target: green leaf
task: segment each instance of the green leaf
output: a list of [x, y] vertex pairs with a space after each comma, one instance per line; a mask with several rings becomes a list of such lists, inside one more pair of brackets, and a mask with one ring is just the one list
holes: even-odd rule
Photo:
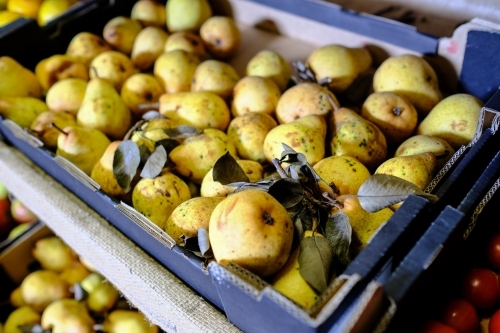
[[120, 143], [114, 154], [113, 165], [113, 172], [116, 179], [121, 188], [127, 193], [131, 190], [130, 184], [136, 173], [141, 160], [140, 153], [139, 149], [136, 143], [130, 140], [125, 140]]
[[283, 148], [284, 150], [281, 155], [280, 162], [285, 162], [294, 165], [298, 166], [302, 166], [307, 164], [307, 159], [305, 155], [301, 153], [298, 153], [290, 147], [284, 143], [282, 143]]
[[210, 243], [208, 230], [207, 230], [203, 228], [199, 228], [198, 231], [198, 244], [201, 254], [205, 257], [209, 257], [213, 256], [211, 252], [211, 247]]
[[167, 153], [171, 152], [174, 148], [180, 145], [179, 141], [178, 141], [174, 139], [166, 138], [167, 139], [162, 139], [156, 142], [155, 144], [156, 146], [160, 146], [160, 145], [164, 147]]
[[174, 128], [168, 129], [164, 129], [164, 132], [169, 138], [174, 139], [184, 139], [188, 137], [195, 136], [201, 134], [201, 131], [191, 126], [185, 125], [181, 125], [179, 126]]
[[346, 266], [350, 263], [349, 248], [351, 243], [352, 237], [352, 228], [349, 219], [348, 215], [340, 211], [334, 214], [330, 215], [327, 221], [325, 231], [325, 236], [329, 241], [333, 248], [335, 256], [338, 258], [339, 262]]
[[[375, 212], [399, 202], [403, 201], [410, 195], [415, 195], [423, 197], [432, 202], [439, 200], [437, 196], [423, 192], [421, 189], [414, 184], [401, 178], [395, 176], [382, 174], [376, 174], [369, 177], [359, 188], [357, 196], [363, 209], [369, 212]], [[346, 198], [344, 197], [339, 197], [338, 199]]]
[[213, 170], [213, 180], [219, 182], [223, 185], [227, 185], [231, 183], [242, 182], [250, 182], [249, 178], [241, 167], [231, 155], [228, 151], [218, 159], [214, 165]]
[[321, 236], [304, 237], [300, 244], [299, 256], [298, 257], [300, 275], [305, 279], [305, 281], [319, 293], [321, 293], [326, 290], [330, 277], [331, 267], [333, 256], [333, 250], [328, 240]]
[[277, 181], [269, 187], [268, 192], [270, 194], [282, 205], [287, 209], [291, 208], [295, 206], [303, 200], [305, 193], [300, 181], [290, 178], [284, 178]]
[[140, 153], [140, 163], [146, 163], [151, 154], [151, 153], [148, 148], [144, 145], [140, 145], [138, 146]]
[[163, 146], [159, 145], [147, 160], [141, 172], [140, 177], [152, 179], [159, 175], [164, 167], [167, 160], [167, 154]]

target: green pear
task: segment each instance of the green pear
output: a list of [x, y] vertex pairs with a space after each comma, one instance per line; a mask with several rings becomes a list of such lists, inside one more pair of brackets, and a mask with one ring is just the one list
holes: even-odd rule
[[37, 98], [31, 97], [0, 97], [0, 116], [13, 121], [23, 128], [29, 128], [34, 120], [43, 112], [48, 111], [47, 105], [41, 100]]
[[139, 33], [142, 29], [141, 24], [137, 21], [127, 17], [121, 16], [117, 16], [108, 21], [103, 30], [103, 36], [106, 41], [115, 49], [127, 55], [131, 54], [135, 38]]
[[182, 179], [165, 169], [159, 175], [152, 179], [148, 178], [142, 178], [133, 189], [132, 198], [132, 204], [135, 209], [161, 228], [163, 229], [168, 218], [175, 208], [181, 203], [191, 198], [190, 190], [188, 186]]
[[107, 147], [111, 142], [103, 133], [96, 129], [73, 126], [69, 126], [64, 128], [62, 133], [60, 133], [58, 138], [56, 155], [64, 157], [88, 175], [90, 175], [92, 169], [104, 153]]
[[130, 58], [121, 52], [115, 51], [105, 51], [96, 56], [92, 61], [90, 65], [89, 75], [90, 79], [99, 78], [107, 80], [113, 85], [116, 90], [120, 91], [127, 78], [137, 72], [134, 64]]
[[184, 51], [196, 54], [201, 60], [208, 58], [208, 55], [201, 37], [194, 33], [186, 31], [179, 31], [181, 32], [176, 32], [168, 36], [164, 46], [164, 52], [169, 52], [175, 50], [184, 50]]
[[233, 18], [225, 16], [213, 16], [206, 20], [200, 28], [200, 35], [211, 54], [218, 59], [226, 59], [235, 55], [238, 50], [241, 43], [241, 34]]
[[200, 62], [199, 58], [196, 54], [177, 49], [160, 55], [155, 62], [154, 67], [154, 74], [162, 85], [166, 93], [188, 92], [191, 88], [191, 82], [194, 76], [196, 69]]
[[454, 94], [444, 99], [438, 103], [417, 127], [417, 134], [432, 136], [440, 138], [446, 141], [456, 150], [462, 146], [468, 144], [474, 137], [478, 123], [478, 121], [483, 104], [480, 100], [473, 96], [468, 94]]
[[138, 21], [144, 26], [152, 26], [165, 27], [166, 23], [166, 9], [164, 4], [149, 0], [138, 0], [132, 8], [130, 16], [131, 19]]
[[196, 69], [194, 76], [192, 80], [191, 89], [192, 92], [203, 91], [207, 91], [215, 93], [224, 99], [228, 99], [231, 95], [236, 84], [240, 78], [235, 69], [229, 64], [216, 60], [206, 60], [199, 65]]
[[370, 68], [372, 61], [370, 53], [365, 48], [350, 48], [334, 44], [320, 47], [313, 51], [307, 60], [306, 64], [313, 72], [318, 82], [329, 77], [332, 81], [328, 84], [328, 88], [335, 93], [342, 93], [350, 86], [359, 75]]
[[105, 279], [103, 276], [98, 273], [94, 272], [93, 272], [83, 279], [80, 284], [83, 289], [89, 294], [93, 292], [100, 284], [104, 283]]
[[148, 26], [141, 30], [135, 39], [131, 54], [131, 58], [137, 68], [143, 71], [152, 68], [156, 60], [163, 52], [165, 43], [167, 39], [168, 35], [164, 30], [159, 27], [153, 26]]
[[422, 153], [427, 152], [433, 153], [436, 157], [437, 161], [437, 165], [436, 169], [441, 170], [451, 157], [454, 155], [455, 151], [446, 141], [436, 137], [424, 135], [416, 135], [409, 138], [402, 143], [400, 145], [395, 152], [395, 156], [405, 156], [414, 155]]
[[214, 128], [225, 131], [230, 123], [230, 112], [225, 101], [219, 96], [214, 93], [206, 91], [200, 91], [198, 92], [184, 92], [165, 94], [160, 97], [160, 113], [164, 116], [178, 123], [191, 126], [201, 130], [208, 128]]
[[95, 78], [89, 81], [82, 104], [77, 114], [77, 123], [82, 126], [89, 128], [96, 129], [113, 139], [117, 140], [122, 139], [130, 127], [131, 121], [131, 112], [121, 98], [119, 94], [111, 84], [107, 80], [100, 78]]
[[431, 66], [422, 57], [414, 55], [406, 54], [407, 55], [394, 56], [387, 59], [379, 66], [374, 75], [373, 82], [374, 92], [391, 91], [406, 97], [417, 110], [420, 116], [426, 116], [434, 106], [443, 98], [439, 88], [437, 75]]
[[276, 52], [269, 50], [262, 50], [255, 55], [248, 63], [246, 69], [246, 76], [260, 76], [269, 78], [275, 82], [282, 92], [285, 90], [291, 77], [290, 67], [284, 58]]
[[369, 169], [374, 169], [385, 160], [387, 153], [387, 145], [385, 137], [381, 130], [373, 123], [363, 118], [353, 111], [347, 108], [341, 108], [334, 111], [330, 119], [332, 128], [331, 148], [332, 156], [342, 156], [346, 155], [354, 157]]
[[8, 316], [2, 331], [0, 329], [0, 332], [7, 333], [22, 333], [18, 326], [33, 324], [40, 324], [41, 320], [41, 315], [30, 307], [25, 305], [20, 307], [16, 309], [12, 312]]
[[76, 120], [74, 115], [70, 113], [66, 112], [45, 111], [39, 114], [33, 121], [30, 126], [30, 130], [43, 142], [45, 146], [51, 149], [57, 149], [57, 140], [60, 133], [58, 129], [51, 125], [54, 124], [60, 128], [76, 125]]
[[101, 313], [109, 310], [113, 308], [120, 296], [119, 292], [111, 283], [103, 281], [103, 282], [97, 285], [89, 294], [87, 301], [87, 306], [91, 311]]
[[67, 78], [57, 82], [48, 89], [46, 96], [46, 101], [48, 108], [52, 111], [63, 111], [68, 112], [76, 116], [84, 97], [87, 85], [87, 81], [79, 78]]
[[207, 0], [168, 0], [166, 7], [166, 21], [169, 32], [184, 31], [188, 31], [197, 32], [205, 21], [212, 16], [212, 10]]
[[95, 325], [95, 321], [90, 315], [84, 304], [74, 299], [70, 299], [66, 298], [55, 301], [48, 306], [42, 314], [41, 325], [43, 329], [51, 329], [51, 333], [66, 333], [71, 332], [86, 333], [90, 333], [94, 332], [93, 326]]
[[2, 78], [0, 81], [0, 97], [28, 97], [41, 98], [42, 94], [42, 89], [34, 73], [24, 67], [11, 57], [3, 56], [0, 59], [0, 77]]
[[267, 161], [271, 164], [273, 158], [280, 158], [283, 150], [283, 143], [291, 147], [297, 152], [305, 155], [309, 164], [313, 165], [323, 159], [325, 154], [325, 140], [327, 128], [326, 122], [323, 117], [316, 115], [307, 115], [289, 123], [279, 125], [270, 130], [265, 138], [263, 148]]
[[74, 36], [70, 42], [67, 49], [66, 54], [73, 57], [77, 59], [88, 67], [93, 59], [99, 54], [103, 52], [111, 50], [111, 46], [103, 39], [99, 36], [88, 32], [81, 32]]
[[56, 300], [69, 297], [71, 296], [68, 283], [55, 272], [46, 270], [37, 270], [26, 276], [21, 284], [21, 292], [24, 302], [36, 311], [41, 312], [50, 304]]
[[130, 109], [133, 114], [137, 117], [143, 117], [141, 116], [150, 110], [142, 107], [142, 106], [158, 102], [160, 97], [164, 92], [163, 88], [159, 81], [151, 74], [137, 73], [129, 77], [124, 83], [120, 94], [123, 101]]
[[231, 104], [231, 114], [235, 117], [251, 112], [260, 112], [268, 114], [272, 116], [275, 114], [276, 107], [281, 96], [281, 93], [278, 87], [271, 79], [257, 76], [245, 76], [234, 86], [233, 92], [233, 96]]
[[138, 312], [129, 310], [115, 310], [108, 315], [104, 324], [104, 331], [108, 333], [121, 333], [125, 332], [130, 333], [158, 333], [159, 331], [158, 326], [149, 324], [147, 318], [142, 314]]
[[75, 261], [77, 260], [77, 255], [69, 246], [65, 244], [63, 240], [56, 236], [52, 236], [37, 240], [32, 251], [33, 256], [41, 265], [45, 269], [57, 272], [61, 272], [68, 267]]

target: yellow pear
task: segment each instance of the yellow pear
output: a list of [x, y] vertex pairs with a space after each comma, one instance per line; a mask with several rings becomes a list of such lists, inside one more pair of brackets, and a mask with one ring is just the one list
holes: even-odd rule
[[137, 21], [127, 17], [123, 16], [116, 16], [106, 23], [103, 30], [103, 36], [106, 41], [115, 49], [127, 55], [131, 54], [134, 43], [134, 41], [142, 29], [141, 24]]
[[42, 329], [51, 329], [51, 333], [66, 333], [71, 332], [86, 333], [90, 333], [94, 332], [93, 327], [95, 323], [94, 319], [90, 315], [84, 304], [74, 299], [69, 299], [67, 298], [58, 300], [50, 304], [45, 310], [42, 315], [41, 322]]
[[80, 283], [83, 290], [90, 294], [91, 293], [101, 284], [104, 283], [105, 279], [103, 276], [98, 273], [95, 272], [90, 274], [85, 278]]
[[317, 173], [334, 191], [336, 195], [357, 195], [359, 188], [371, 175], [369, 170], [360, 162], [355, 157], [347, 156], [330, 156], [323, 159], [313, 166], [314, 169]]
[[436, 156], [437, 164], [436, 170], [441, 170], [451, 157], [454, 155], [455, 151], [446, 141], [436, 137], [424, 135], [416, 135], [409, 138], [402, 143], [397, 149], [394, 156], [404, 156], [415, 155], [420, 153], [429, 152], [433, 153]]
[[36, 241], [35, 246], [32, 251], [33, 256], [41, 265], [45, 269], [57, 272], [61, 272], [77, 260], [77, 254], [57, 236], [51, 236]]
[[234, 87], [240, 78], [235, 69], [229, 64], [216, 60], [206, 60], [197, 67], [192, 80], [191, 89], [192, 92], [203, 91], [207, 91], [215, 93], [224, 99], [228, 99], [231, 95]]
[[24, 67], [11, 57], [3, 56], [0, 59], [0, 77], [2, 78], [0, 81], [0, 97], [31, 97], [40, 98], [42, 95], [41, 87], [34, 73]]
[[52, 149], [57, 148], [57, 141], [60, 131], [56, 128], [51, 125], [54, 124], [59, 128], [63, 128], [68, 126], [72, 126], [76, 125], [76, 120], [74, 115], [70, 113], [66, 112], [44, 111], [37, 116], [32, 122], [30, 126], [30, 131], [42, 141], [47, 148]]
[[88, 70], [87, 66], [75, 58], [68, 55], [60, 55], [58, 54], [42, 60], [36, 65], [35, 72], [37, 78], [42, 88], [46, 92], [53, 85], [60, 80], [71, 78], [79, 78], [85, 81], [89, 80]]
[[393, 56], [388, 58], [379, 66], [374, 75], [373, 82], [373, 87], [375, 92], [388, 91], [394, 92], [406, 97], [416, 109], [420, 115], [424, 116], [428, 114], [433, 107], [442, 99], [442, 95], [439, 89], [437, 76], [434, 70], [422, 57], [414, 55], [406, 54], [407, 55]]
[[226, 59], [231, 57], [236, 54], [241, 43], [241, 34], [235, 22], [231, 17], [223, 16], [213, 16], [206, 20], [200, 28], [200, 35], [204, 42], [207, 48], [215, 58], [222, 59]]
[[122, 139], [129, 129], [131, 122], [131, 112], [121, 98], [119, 94], [112, 85], [107, 80], [100, 78], [94, 78], [88, 83], [82, 103], [76, 117], [78, 124], [85, 127], [99, 130], [112, 139], [117, 140]]
[[43, 0], [8, 0], [6, 6], [7, 4], [7, 10], [11, 12], [18, 13], [25, 17], [34, 18], [36, 19], [37, 17], [40, 6]]
[[187, 52], [196, 54], [199, 59], [204, 59], [208, 58], [207, 52], [204, 46], [203, 40], [196, 34], [191, 32], [185, 31], [179, 31], [181, 32], [176, 32], [168, 36], [164, 46], [164, 52], [169, 52], [175, 50], [183, 50]]
[[479, 117], [483, 104], [480, 100], [473, 96], [468, 94], [454, 94], [444, 99], [437, 104], [418, 126], [417, 130], [417, 134], [432, 136], [440, 138], [449, 143], [455, 150], [459, 149], [462, 145], [466, 145], [471, 141], [475, 134]]
[[205, 91], [189, 92], [169, 93], [165, 94], [160, 97], [160, 113], [164, 116], [180, 124], [191, 126], [201, 130], [209, 128], [214, 128], [225, 131], [230, 123], [230, 112], [224, 100], [219, 96], [211, 92]]
[[275, 82], [282, 92], [285, 90], [291, 77], [290, 67], [284, 58], [276, 52], [269, 50], [262, 50], [255, 55], [248, 63], [246, 69], [246, 76], [258, 76], [270, 78], [271, 80]]
[[41, 4], [38, 12], [37, 21], [40, 26], [44, 26], [67, 11], [67, 10], [78, 2], [75, 0], [44, 0]]
[[41, 320], [41, 315], [30, 307], [25, 305], [18, 308], [11, 312], [8, 317], [3, 328], [3, 333], [22, 333], [18, 326], [33, 324], [39, 324]]
[[313, 72], [318, 82], [329, 77], [332, 81], [328, 84], [328, 88], [335, 93], [342, 93], [348, 88], [361, 73], [366, 71], [371, 66], [372, 60], [370, 53], [365, 48], [351, 48], [335, 44], [331, 44], [320, 47], [314, 50], [307, 60], [306, 64]]
[[230, 141], [235, 147], [239, 156], [244, 159], [256, 161], [262, 164], [267, 161], [264, 151], [264, 141], [270, 130], [277, 126], [277, 122], [270, 116], [264, 113], [250, 112], [236, 117], [231, 121], [227, 130], [227, 134]]
[[347, 108], [341, 108], [333, 112], [331, 119], [332, 132], [331, 147], [332, 156], [345, 156], [343, 155], [353, 156], [369, 169], [373, 169], [385, 160], [387, 153], [387, 145], [385, 137], [379, 128], [371, 122], [363, 118], [353, 111]]
[[231, 111], [233, 116], [236, 117], [251, 112], [259, 112], [268, 114], [272, 116], [275, 114], [276, 107], [281, 96], [281, 93], [278, 87], [271, 79], [257, 76], [247, 76], [238, 81], [233, 90], [233, 96], [231, 104]]
[[191, 198], [189, 187], [184, 181], [166, 169], [164, 169], [161, 173], [153, 179], [145, 178], [141, 179], [134, 188], [132, 195], [132, 202], [135, 209], [161, 228], [163, 229], [167, 220], [176, 207], [181, 203]]
[[121, 333], [125, 332], [134, 333], [158, 333], [159, 331], [158, 326], [150, 324], [145, 316], [139, 312], [127, 310], [114, 310], [107, 316], [104, 325], [104, 331], [110, 333]]
[[169, 160], [175, 164], [176, 172], [184, 177], [186, 177], [197, 184], [201, 184], [204, 177], [214, 165], [219, 158], [229, 151], [232, 156], [236, 159], [236, 150], [225, 133], [217, 129], [208, 128], [204, 130], [201, 134], [187, 138], [178, 146], [169, 153]]
[[99, 36], [88, 32], [81, 32], [74, 36], [71, 40], [69, 44], [67, 49], [66, 54], [78, 60], [87, 66], [90, 66], [92, 60], [99, 54], [106, 51], [110, 51], [111, 49], [110, 45], [103, 39]]
[[138, 69], [144, 71], [152, 68], [156, 60], [163, 52], [165, 43], [167, 39], [168, 35], [165, 31], [158, 27], [154, 26], [148, 26], [140, 31], [135, 39], [131, 53], [131, 58]]
[[325, 140], [327, 127], [326, 122], [323, 117], [316, 115], [308, 115], [286, 124], [279, 125], [270, 130], [265, 138], [263, 148], [267, 161], [271, 163], [273, 158], [280, 158], [284, 149], [282, 143], [284, 143], [289, 146], [297, 152], [305, 155], [309, 164], [313, 165], [323, 159], [325, 154]]
[[139, 0], [133, 5], [130, 16], [131, 19], [138, 21], [144, 26], [151, 26], [166, 27], [166, 10], [164, 4], [149, 0]]
[[93, 272], [96, 272], [97, 270], [93, 264], [87, 259], [81, 256], [79, 256], [79, 259], [83, 266], [84, 265], [89, 271]]
[[29, 97], [0, 97], [0, 115], [4, 118], [9, 119], [13, 121], [23, 128], [29, 128], [34, 120], [43, 112], [48, 111], [48, 107], [44, 102], [37, 98]]
[[[19, 286], [12, 291], [10, 295], [9, 300], [12, 306], [17, 308], [22, 306], [26, 304], [22, 298], [22, 294], [20, 286]], [[21, 224], [24, 225], [28, 225], [26, 224]]]
[[94, 312], [103, 312], [108, 311], [113, 308], [119, 298], [120, 294], [119, 292], [111, 283], [103, 281], [103, 282], [97, 285], [89, 294], [87, 301], [87, 305], [90, 310]]
[[80, 78], [66, 78], [54, 83], [48, 90], [46, 96], [46, 101], [48, 108], [52, 111], [66, 111], [76, 116], [77, 112], [80, 107], [84, 97], [87, 85], [87, 81]]
[[165, 134], [164, 130], [174, 128], [178, 126], [176, 122], [170, 119], [166, 118], [155, 118], [150, 120], [149, 120], [143, 124], [137, 129], [133, 133], [131, 137], [132, 141], [136, 142], [139, 147], [144, 146], [152, 153], [156, 147], [155, 143], [161, 140], [169, 138], [167, 134]]
[[331, 114], [339, 104], [334, 94], [327, 89], [315, 83], [301, 83], [285, 91], [279, 100], [276, 109], [276, 115], [278, 122], [282, 124], [289, 123], [307, 115], [312, 115], [327, 116]]
[[168, 219], [165, 225], [165, 232], [171, 236], [175, 240], [178, 245], [184, 244], [183, 237], [187, 238], [197, 236], [199, 227], [208, 230], [211, 215], [216, 206], [226, 198], [220, 197], [194, 197], [184, 202], [177, 206]]
[[212, 16], [212, 10], [208, 1], [206, 0], [168, 0], [166, 7], [166, 21], [169, 32], [184, 31], [188, 31], [197, 32], [205, 21]]
[[233, 262], [261, 277], [267, 277], [277, 272], [286, 262], [290, 253], [293, 237], [293, 223], [287, 211], [276, 199], [266, 192], [255, 190], [247, 190], [233, 194], [217, 205], [211, 216], [209, 227], [209, 237], [215, 259], [223, 265]]
[[0, 28], [6, 26], [12, 22], [13, 22], [22, 17], [23, 16], [19, 13], [13, 12], [6, 10], [0, 10]]
[[42, 312], [49, 304], [59, 299], [70, 297], [69, 285], [56, 272], [45, 270], [37, 270], [25, 277], [21, 285], [21, 292], [24, 302], [38, 312]]
[[[226, 185], [222, 185], [219, 181], [214, 181], [213, 176], [213, 168], [209, 170], [203, 179], [201, 186], [200, 192], [202, 197], [225, 197], [230, 194], [234, 192], [236, 188], [232, 186]], [[248, 177], [250, 182], [255, 182], [262, 179], [264, 171], [262, 166], [260, 163], [250, 160], [237, 160], [237, 162], [242, 169]]]
[[154, 65], [154, 74], [162, 85], [166, 93], [188, 92], [191, 88], [191, 82], [194, 76], [195, 71], [200, 62], [199, 57], [195, 54], [178, 49], [163, 54], [158, 57]]
[[123, 84], [120, 95], [123, 101], [130, 109], [136, 117], [140, 117], [149, 110], [140, 106], [158, 102], [160, 97], [164, 92], [163, 88], [159, 81], [151, 74], [137, 73], [129, 77]]
[[89, 75], [90, 79], [100, 78], [109, 81], [114, 86], [116, 90], [120, 91], [124, 82], [125, 82], [127, 78], [137, 72], [137, 71], [132, 60], [122, 53], [117, 51], [105, 51], [96, 56], [91, 62]]
[[77, 260], [78, 261], [74, 261], [60, 273], [60, 277], [68, 283], [68, 285], [72, 286], [77, 283], [79, 283], [85, 279], [91, 272], [80, 262]]

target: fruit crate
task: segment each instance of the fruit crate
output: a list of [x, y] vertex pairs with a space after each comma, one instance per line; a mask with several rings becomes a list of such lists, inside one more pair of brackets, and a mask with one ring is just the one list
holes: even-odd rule
[[[298, 329], [305, 332], [326, 331], [333, 325], [353, 299], [375, 275], [395, 257], [403, 255], [411, 237], [417, 238], [427, 227], [430, 210], [426, 200], [416, 197], [409, 198], [369, 245], [331, 286], [323, 301], [325, 305], [317, 315], [312, 316], [268, 286], [261, 280], [234, 266], [226, 268], [212, 262], [207, 269], [199, 258], [175, 245], [173, 239], [133, 209], [109, 197], [99, 190], [99, 186], [62, 158], [56, 157], [36, 139], [11, 122], [6, 120], [0, 124], [0, 132], [8, 142], [16, 147], [49, 174], [74, 193], [111, 223], [221, 310], [225, 311], [230, 321], [247, 332], [268, 331], [271, 327], [282, 332]], [[240, 71], [255, 52], [268, 47], [282, 53], [288, 61], [303, 59], [317, 46], [336, 42], [348, 46], [371, 45], [392, 54], [414, 53], [438, 55], [445, 58], [450, 55], [442, 45], [455, 40], [460, 42], [464, 49], [469, 42], [463, 32], [449, 39], [441, 39], [420, 33], [409, 26], [367, 15], [344, 10], [339, 6], [322, 2], [306, 1], [251, 1], [235, 0], [212, 2], [216, 11], [230, 10], [242, 29], [244, 50], [231, 62]], [[485, 113], [484, 128], [482, 121], [475, 143], [461, 148], [433, 185], [432, 191], [442, 191], [449, 201], [460, 202], [468, 190], [468, 186], [458, 186], [454, 180], [460, 178], [472, 185], [494, 154], [495, 142], [499, 140], [488, 127], [491, 123], [490, 115]], [[48, 54], [53, 54], [66, 47], [70, 33], [53, 37]], [[92, 28], [102, 32], [103, 25], [117, 12], [109, 9], [100, 11], [103, 18], [101, 27], [92, 20]], [[265, 22], [269, 28], [270, 19], [281, 35], [254, 28]], [[87, 28], [83, 22], [79, 26], [69, 23], [63, 28], [74, 33]], [[481, 24], [470, 24], [462, 28], [482, 32], [487, 28]], [[33, 53], [37, 61], [43, 58], [43, 54]], [[458, 72], [448, 72], [449, 77], [458, 77]], [[489, 85], [481, 86], [482, 92], [489, 91]], [[241, 305], [245, 304], [245, 311], [241, 311]], [[338, 27], [345, 27], [353, 30], [349, 31]]]

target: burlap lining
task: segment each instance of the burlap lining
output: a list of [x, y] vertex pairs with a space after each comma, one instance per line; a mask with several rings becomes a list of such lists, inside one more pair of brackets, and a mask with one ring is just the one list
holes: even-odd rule
[[227, 320], [225, 316], [191, 289], [164, 267], [159, 264], [79, 199], [35, 165], [20, 152], [0, 141], [0, 182], [4, 183], [14, 195], [27, 204], [47, 225], [79, 254], [86, 258], [112, 283], [119, 289], [132, 305], [141, 310], [150, 320], [167, 332], [241, 332]]

